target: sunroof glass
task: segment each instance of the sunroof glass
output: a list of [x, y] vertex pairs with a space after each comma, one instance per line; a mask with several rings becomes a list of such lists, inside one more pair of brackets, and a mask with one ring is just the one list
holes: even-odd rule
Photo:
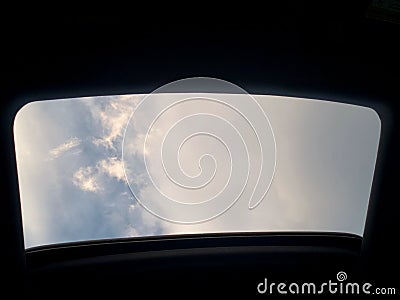
[[358, 106], [324, 101], [277, 96], [202, 92], [198, 93], [156, 93], [148, 95], [131, 95], [92, 97], [32, 102], [23, 107], [15, 118], [14, 131], [25, 242], [26, 248], [65, 242], [175, 234], [206, 233], [297, 231], [339, 232], [363, 235], [380, 134], [380, 119], [373, 109]]

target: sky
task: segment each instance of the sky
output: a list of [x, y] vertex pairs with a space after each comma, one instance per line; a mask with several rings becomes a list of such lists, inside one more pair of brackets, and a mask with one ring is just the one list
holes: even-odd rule
[[25, 248], [64, 242], [158, 235], [219, 232], [244, 232], [301, 231], [342, 232], [363, 235], [365, 221], [380, 135], [380, 119], [372, 109], [340, 103], [276, 96], [256, 96], [244, 99], [237, 95], [204, 94], [156, 94], [151, 96], [137, 95], [105, 96], [30, 102], [18, 112], [14, 125], [14, 131], [25, 243]]

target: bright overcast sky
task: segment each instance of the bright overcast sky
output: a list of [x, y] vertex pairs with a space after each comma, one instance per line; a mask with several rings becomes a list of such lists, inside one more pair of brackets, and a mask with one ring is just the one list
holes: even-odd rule
[[[151, 131], [147, 132], [148, 125], [163, 108], [150, 103], [130, 119], [131, 114], [144, 97], [139, 95], [123, 95], [34, 102], [24, 107], [17, 115], [14, 128], [25, 240], [25, 247], [64, 242], [112, 238], [184, 233], [253, 231], [325, 231], [355, 233], [362, 237], [380, 134], [380, 121], [375, 112], [370, 109], [345, 104], [284, 97], [256, 96], [257, 105], [247, 104], [246, 118], [264, 130], [259, 131], [261, 142], [268, 140], [261, 154], [257, 138], [241, 115], [230, 107], [208, 101], [188, 102], [174, 108], [174, 112], [159, 118]], [[191, 211], [171, 211], [177, 202], [184, 202], [191, 210], [201, 201], [212, 206], [201, 210], [197, 224], [179, 224], [195, 218]], [[263, 198], [254, 209], [249, 210], [249, 204], [258, 179], [259, 187], [254, 195]], [[274, 135], [276, 149], [272, 146], [271, 133], [258, 108], [268, 116]], [[123, 136], [127, 127], [127, 135], [124, 145], [125, 165], [122, 159]], [[168, 95], [157, 95], [159, 103], [168, 102]], [[222, 212], [223, 206], [233, 204], [230, 208], [216, 218], [214, 212]], [[154, 203], [154, 207], [146, 210], [138, 201], [145, 203]], [[198, 134], [184, 141], [192, 132], [210, 133]], [[175, 218], [176, 223], [156, 217]], [[148, 170], [140, 159], [145, 156]], [[163, 171], [162, 156], [168, 173]], [[148, 132], [147, 146], [142, 147]], [[258, 178], [263, 165], [266, 171]], [[185, 115], [191, 115], [192, 119], [185, 119]], [[166, 133], [170, 137], [163, 143]], [[175, 124], [183, 119], [185, 124]], [[242, 145], [240, 135], [246, 140]], [[273, 175], [275, 154], [276, 167]], [[198, 188], [186, 188], [191, 185]]]

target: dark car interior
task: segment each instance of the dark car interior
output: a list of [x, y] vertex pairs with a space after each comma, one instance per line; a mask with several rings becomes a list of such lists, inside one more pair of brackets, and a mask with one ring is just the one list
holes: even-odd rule
[[[2, 59], [2, 89], [0, 105], [2, 186], [0, 190], [1, 290], [4, 295], [35, 297], [135, 297], [139, 295], [184, 296], [258, 296], [257, 285], [267, 277], [276, 281], [313, 281], [334, 279], [339, 271], [345, 271], [352, 281], [368, 281], [380, 286], [398, 288], [399, 257], [397, 244], [399, 224], [398, 173], [400, 165], [398, 140], [399, 134], [400, 84], [400, 20], [395, 8], [378, 10], [371, 1], [308, 3], [294, 1], [271, 7], [263, 17], [255, 21], [247, 18], [237, 23], [212, 20], [193, 22], [189, 20], [173, 23], [167, 20], [158, 24], [114, 16], [25, 17], [19, 16], [1, 19]], [[171, 81], [194, 76], [214, 77], [230, 81], [244, 88], [250, 93], [312, 98], [368, 106], [378, 112], [382, 123], [381, 139], [365, 229], [363, 237], [345, 233], [293, 232], [181, 235], [78, 242], [25, 249], [24, 243], [13, 135], [13, 123], [16, 112], [31, 99], [56, 99], [72, 97], [134, 93], [149, 93], [158, 87]]]

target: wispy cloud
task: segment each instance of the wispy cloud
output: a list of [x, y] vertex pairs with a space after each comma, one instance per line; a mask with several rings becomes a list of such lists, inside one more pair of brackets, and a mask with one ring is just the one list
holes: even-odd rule
[[54, 148], [49, 151], [49, 156], [50, 154], [51, 158], [57, 158], [64, 154], [65, 153], [77, 147], [81, 144], [81, 140], [80, 139], [76, 137], [72, 137], [63, 143]]
[[84, 191], [98, 193], [105, 191], [106, 177], [125, 183], [125, 175], [122, 161], [119, 157], [121, 153], [121, 144], [125, 127], [134, 108], [142, 97], [136, 96], [119, 96], [114, 99], [106, 98], [95, 98], [91, 101], [85, 102], [93, 119], [98, 121], [100, 126], [98, 131], [100, 134], [91, 138], [91, 141], [98, 149], [94, 152], [104, 154], [104, 147], [108, 150], [109, 156], [96, 162], [90, 166], [81, 168], [74, 173], [72, 180], [75, 185]]
[[75, 172], [73, 176], [73, 183], [81, 189], [85, 191], [87, 191], [97, 193], [102, 190], [102, 188], [98, 182], [96, 174], [96, 170], [89, 166], [90, 167], [82, 167], [78, 169], [79, 170]]
[[102, 105], [101, 101], [93, 102], [91, 103], [90, 108], [92, 114], [96, 119], [100, 121], [103, 133], [105, 133], [99, 137], [93, 138], [92, 142], [97, 146], [103, 146], [108, 149], [117, 150], [116, 144], [121, 144], [117, 142], [122, 138], [125, 128], [134, 108], [140, 101], [141, 97], [135, 96], [119, 96], [117, 99], [107, 102], [106, 105]]
[[72, 181], [74, 185], [75, 185], [84, 191], [90, 191], [88, 192], [98, 193], [105, 190], [104, 188], [105, 182], [105, 177], [120, 181], [125, 182], [125, 175], [123, 167], [122, 161], [115, 157], [109, 157], [109, 158], [101, 160], [97, 163], [95, 167], [91, 166], [83, 167], [79, 168], [73, 175]]
[[97, 167], [98, 171], [104, 173], [109, 176], [118, 180], [123, 181], [125, 180], [125, 176], [122, 161], [120, 160], [116, 157], [110, 157], [110, 158], [102, 160], [98, 162]]

